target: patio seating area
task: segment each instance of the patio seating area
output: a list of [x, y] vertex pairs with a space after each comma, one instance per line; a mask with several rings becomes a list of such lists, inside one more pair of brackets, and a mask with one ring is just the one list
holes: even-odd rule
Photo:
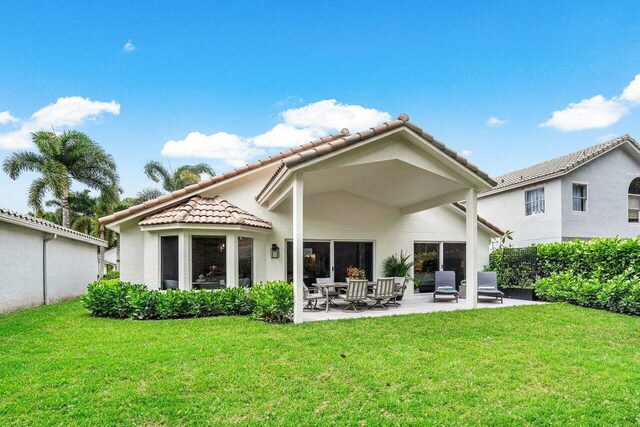
[[[342, 310], [347, 306], [344, 302], [337, 300], [337, 305], [330, 307], [327, 312], [324, 308], [324, 304], [320, 302], [317, 305], [323, 309], [316, 311], [304, 311], [303, 318], [304, 322], [311, 321], [333, 320], [396, 315], [415, 314], [461, 310], [467, 310], [473, 308], [470, 300], [466, 299], [460, 298], [458, 303], [453, 299], [447, 301], [443, 300], [433, 301], [433, 293], [422, 293], [409, 296], [406, 293], [399, 307], [389, 306], [388, 310], [375, 310], [364, 309], [358, 312]], [[490, 299], [480, 299], [476, 308], [497, 308], [517, 306], [546, 304], [542, 302], [512, 299], [505, 298], [503, 304]], [[368, 305], [372, 305], [371, 300]]]

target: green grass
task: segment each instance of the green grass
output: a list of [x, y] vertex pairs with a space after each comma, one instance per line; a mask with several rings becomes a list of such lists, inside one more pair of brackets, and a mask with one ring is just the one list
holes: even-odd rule
[[287, 325], [270, 325], [244, 317], [231, 317], [162, 321], [134, 321], [89, 318], [79, 302], [75, 301], [0, 316], [0, 425], [92, 425], [193, 426], [227, 424], [252, 425], [325, 425], [330, 423], [371, 425], [444, 424], [616, 425], [640, 423], [640, 318], [560, 304]]

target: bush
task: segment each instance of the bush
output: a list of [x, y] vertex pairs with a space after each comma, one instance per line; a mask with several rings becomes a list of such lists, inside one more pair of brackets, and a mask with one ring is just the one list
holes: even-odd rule
[[535, 288], [536, 293], [540, 299], [553, 302], [566, 302], [586, 307], [604, 309], [619, 313], [640, 315], [640, 280], [636, 278], [630, 278], [626, 272], [610, 278], [606, 277], [596, 277], [586, 278], [569, 271], [562, 273], [553, 273], [548, 277], [542, 279], [537, 282]]
[[293, 317], [293, 308], [294, 304], [293, 293], [293, 285], [284, 281], [271, 281], [269, 282], [256, 284], [250, 289], [249, 296], [253, 316], [268, 322], [281, 323], [285, 323], [291, 321]]
[[120, 277], [120, 272], [116, 270], [110, 270], [103, 276], [103, 280], [108, 280], [119, 279]]
[[150, 290], [144, 285], [138, 285], [116, 280], [104, 280], [95, 282], [89, 285], [87, 294], [82, 298], [83, 304], [93, 316], [99, 317], [145, 319], [171, 319], [180, 318], [246, 314], [250, 312], [249, 298], [246, 288], [228, 288], [214, 291], [202, 290], [183, 291], [179, 290], [170, 290], [164, 291]]

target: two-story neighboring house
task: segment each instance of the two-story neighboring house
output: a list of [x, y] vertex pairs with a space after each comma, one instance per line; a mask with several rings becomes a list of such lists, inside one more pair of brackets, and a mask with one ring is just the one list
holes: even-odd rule
[[503, 228], [513, 231], [513, 246], [521, 247], [536, 243], [566, 241], [576, 239], [590, 239], [596, 237], [634, 237], [640, 234], [639, 214], [640, 210], [640, 145], [628, 135], [497, 177], [498, 186], [479, 195], [478, 204], [478, 214], [490, 219]]

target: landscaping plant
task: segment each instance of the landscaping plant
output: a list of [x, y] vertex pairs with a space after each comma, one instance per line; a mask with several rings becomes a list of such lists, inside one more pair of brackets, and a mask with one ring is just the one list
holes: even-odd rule
[[285, 323], [293, 320], [293, 308], [294, 304], [293, 293], [293, 285], [285, 281], [269, 281], [264, 283], [259, 283], [253, 286], [249, 293], [249, 297], [252, 314], [255, 318], [258, 318], [268, 322], [279, 323]]

